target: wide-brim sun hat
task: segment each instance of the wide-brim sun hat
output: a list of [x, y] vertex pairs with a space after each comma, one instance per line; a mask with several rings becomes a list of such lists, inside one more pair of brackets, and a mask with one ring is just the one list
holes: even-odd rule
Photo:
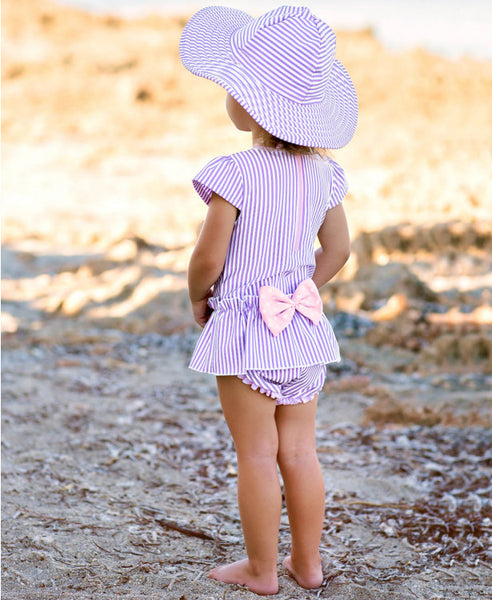
[[307, 7], [282, 6], [255, 19], [241, 10], [220, 6], [209, 6], [195, 13], [185, 27], [180, 40], [180, 57], [185, 67], [194, 74], [215, 82], [224, 88], [251, 116], [258, 124], [271, 134], [287, 142], [319, 148], [341, 148], [351, 140], [355, 132], [358, 114], [358, 103], [354, 85], [345, 67], [335, 58], [336, 36], [330, 27], [311, 13]]

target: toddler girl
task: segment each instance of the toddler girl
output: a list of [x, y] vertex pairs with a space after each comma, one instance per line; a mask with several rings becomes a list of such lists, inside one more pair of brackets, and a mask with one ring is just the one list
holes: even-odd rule
[[[350, 141], [356, 128], [358, 106], [355, 90], [347, 71], [335, 57], [335, 36], [331, 28], [303, 7], [282, 6], [256, 19], [237, 9], [215, 6], [202, 9], [192, 17], [183, 32], [180, 45], [181, 62], [194, 74], [213, 80], [226, 90], [226, 109], [236, 128], [252, 133], [252, 149], [212, 159], [193, 180], [194, 187], [208, 206], [207, 216], [189, 264], [189, 292], [195, 321], [204, 328], [189, 366], [195, 370], [215, 374], [222, 408], [234, 441], [238, 463], [238, 499], [247, 559], [213, 569], [208, 576], [222, 582], [240, 584], [261, 595], [278, 593], [277, 554], [282, 497], [277, 464], [281, 472], [292, 539], [291, 554], [282, 561], [286, 569], [304, 589], [319, 588], [323, 579], [319, 550], [323, 524], [325, 496], [323, 479], [315, 448], [315, 418], [317, 399], [326, 375], [326, 363], [339, 360], [339, 350], [333, 331], [323, 312], [318, 289], [338, 272], [349, 256], [349, 234], [341, 202], [348, 189], [341, 166], [315, 149], [342, 147]], [[322, 246], [314, 252], [316, 236]]]

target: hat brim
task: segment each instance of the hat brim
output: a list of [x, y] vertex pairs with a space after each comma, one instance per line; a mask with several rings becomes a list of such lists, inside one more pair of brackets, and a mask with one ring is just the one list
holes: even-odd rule
[[230, 44], [231, 36], [238, 30], [251, 23], [254, 18], [241, 10], [219, 6], [211, 6], [200, 10], [190, 20], [183, 31], [180, 43], [180, 56], [185, 67], [194, 74], [208, 79], [218, 84], [240, 103], [256, 122], [272, 135], [291, 143], [322, 148], [342, 148], [352, 139], [357, 125], [358, 103], [354, 85], [345, 67], [336, 59], [333, 64], [324, 101], [310, 104], [292, 101], [274, 92], [255, 79], [253, 73], [247, 72], [233, 60]]

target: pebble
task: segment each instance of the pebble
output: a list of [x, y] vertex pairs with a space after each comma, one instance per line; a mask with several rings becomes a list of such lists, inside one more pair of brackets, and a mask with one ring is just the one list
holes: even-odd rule
[[368, 372], [368, 370], [364, 368], [359, 367], [355, 361], [343, 358], [339, 363], [334, 362], [327, 365], [327, 378], [335, 378], [335, 376], [346, 375], [362, 374]]
[[394, 526], [389, 524], [389, 521], [388, 523], [382, 522], [379, 527], [382, 532], [388, 537], [397, 537], [397, 535]]
[[40, 549], [47, 545], [50, 546], [55, 543], [55, 539], [54, 535], [48, 533], [48, 534], [33, 535], [32, 539], [32, 543], [34, 547]]
[[454, 391], [458, 391], [467, 388], [476, 391], [485, 391], [492, 390], [492, 376], [480, 373], [468, 373], [460, 375], [449, 373], [445, 374], [442, 374], [432, 377], [428, 380], [432, 386], [437, 388], [441, 387], [447, 390]]
[[408, 437], [404, 435], [400, 435], [396, 437], [395, 442], [397, 445], [403, 448], [407, 449], [411, 448], [411, 443]]
[[356, 314], [340, 311], [335, 314], [328, 317], [332, 325], [336, 335], [340, 337], [353, 338], [363, 337], [375, 324], [368, 318]]

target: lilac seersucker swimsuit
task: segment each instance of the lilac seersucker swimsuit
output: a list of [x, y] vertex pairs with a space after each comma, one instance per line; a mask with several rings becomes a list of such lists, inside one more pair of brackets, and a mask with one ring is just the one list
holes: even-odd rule
[[194, 370], [219, 375], [237, 375], [246, 383], [275, 399], [278, 404], [294, 404], [311, 400], [323, 386], [327, 363], [340, 361], [339, 348], [332, 328], [324, 314], [317, 326], [297, 311], [288, 326], [277, 336], [273, 336], [262, 319], [259, 309], [258, 291], [261, 286], [273, 286], [291, 296], [301, 281], [312, 277], [315, 267], [314, 242], [327, 211], [341, 202], [348, 189], [343, 170], [334, 160], [313, 155], [295, 155], [284, 150], [255, 147], [249, 150], [213, 159], [192, 179], [196, 191], [208, 205], [213, 191], [241, 211], [234, 227], [223, 270], [208, 304], [214, 309], [197, 343], [189, 367]]

